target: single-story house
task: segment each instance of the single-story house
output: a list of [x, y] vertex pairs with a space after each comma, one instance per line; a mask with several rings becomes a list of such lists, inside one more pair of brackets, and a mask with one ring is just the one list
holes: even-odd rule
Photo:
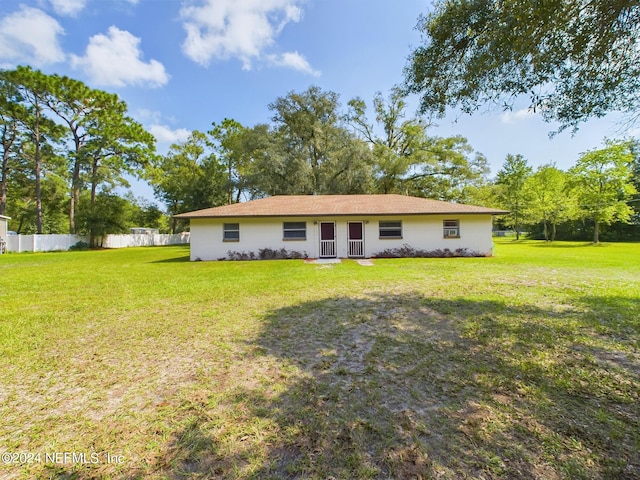
[[509, 212], [489, 208], [394, 194], [370, 194], [366, 195], [291, 195], [275, 196], [180, 214], [174, 217], [190, 220], [190, 260], [218, 260], [228, 258], [230, 252], [252, 253], [258, 258], [259, 251], [265, 249], [294, 251], [311, 258], [368, 258], [389, 250], [405, 247], [429, 251], [442, 250], [457, 251], [466, 250], [481, 255], [492, 255], [492, 216]]
[[0, 215], [0, 238], [2, 238], [6, 239], [8, 230], [8, 220], [12, 219], [11, 218], [3, 215]]
[[0, 215], [0, 253], [4, 253], [6, 250], [6, 244], [8, 228], [8, 221], [11, 218], [3, 215]]

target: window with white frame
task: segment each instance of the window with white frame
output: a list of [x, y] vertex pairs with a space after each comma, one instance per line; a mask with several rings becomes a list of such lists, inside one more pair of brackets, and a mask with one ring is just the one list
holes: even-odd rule
[[283, 240], [306, 240], [306, 222], [283, 222]]
[[402, 239], [402, 221], [379, 221], [379, 237], [382, 239]]
[[240, 234], [239, 223], [223, 223], [223, 241], [228, 242], [238, 242], [240, 239]]
[[459, 220], [443, 220], [443, 238], [460, 238], [460, 231]]

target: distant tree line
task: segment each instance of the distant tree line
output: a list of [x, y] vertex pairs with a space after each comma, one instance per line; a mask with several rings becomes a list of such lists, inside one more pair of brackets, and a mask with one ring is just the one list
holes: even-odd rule
[[[21, 233], [86, 233], [94, 238], [107, 233], [120, 233], [136, 225], [177, 232], [189, 226], [172, 218], [173, 214], [279, 194], [326, 194], [395, 193], [505, 208], [512, 213], [500, 220], [502, 228], [514, 228], [518, 237], [524, 226], [552, 241], [556, 237], [584, 237], [589, 230], [597, 242], [601, 232], [608, 237], [637, 238], [638, 206], [636, 199], [640, 169], [637, 144], [629, 141], [608, 141], [602, 149], [585, 153], [567, 173], [547, 164], [534, 171], [520, 155], [509, 155], [497, 177], [490, 180], [487, 159], [459, 136], [445, 138], [428, 135], [429, 123], [407, 111], [406, 92], [396, 87], [386, 96], [376, 93], [369, 108], [363, 98], [350, 99], [343, 109], [338, 94], [313, 86], [302, 92], [291, 92], [269, 104], [270, 122], [247, 127], [230, 118], [212, 124], [208, 132], [194, 130], [187, 140], [172, 145], [164, 156], [155, 154], [155, 138], [127, 115], [127, 105], [114, 94], [92, 89], [76, 79], [41, 73], [26, 66], [11, 70], [0, 70], [0, 127], [2, 163], [0, 213], [12, 217], [11, 227]], [[156, 197], [166, 205], [166, 212], [149, 202], [118, 193], [117, 187], [127, 187], [125, 173], [149, 181]]]
[[488, 193], [496, 204], [511, 211], [498, 221], [505, 227], [512, 228], [518, 239], [524, 226], [529, 229], [532, 236], [552, 241], [559, 237], [565, 239], [582, 239], [591, 237], [594, 243], [598, 243], [602, 232], [607, 240], [635, 240], [640, 238], [640, 147], [637, 141], [607, 140], [602, 148], [595, 149], [582, 154], [574, 166], [567, 171], [560, 170], [553, 164], [540, 165], [534, 172], [522, 155], [508, 155]]
[[[308, 194], [398, 193], [453, 201], [474, 203], [478, 189], [487, 184], [489, 171], [486, 158], [474, 150], [464, 137], [439, 138], [427, 135], [428, 126], [421, 118], [409, 116], [404, 94], [398, 89], [393, 89], [387, 99], [378, 93], [373, 100], [372, 121], [368, 116], [366, 103], [358, 97], [349, 101], [346, 108], [342, 111], [338, 94], [313, 86], [303, 92], [292, 92], [270, 103], [271, 122], [247, 127], [230, 118], [214, 124], [208, 132], [194, 131], [186, 141], [172, 146], [169, 152], [156, 164], [149, 177], [157, 196], [165, 202], [171, 214], [273, 195]], [[172, 229], [185, 228], [178, 223], [173, 223]]]

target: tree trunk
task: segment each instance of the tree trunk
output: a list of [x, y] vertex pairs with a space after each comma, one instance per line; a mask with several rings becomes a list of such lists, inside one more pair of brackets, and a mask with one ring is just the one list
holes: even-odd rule
[[99, 160], [95, 158], [91, 166], [91, 191], [90, 200], [92, 208], [95, 206], [97, 189], [98, 183], [98, 176]]
[[594, 237], [593, 242], [594, 244], [598, 244], [599, 242], [599, 222], [596, 218], [594, 228]]
[[37, 233], [42, 235], [42, 229], [43, 225], [42, 218], [41, 186], [41, 172], [40, 149], [38, 144], [36, 144], [36, 157], [34, 170], [35, 176], [35, 185], [36, 203], [36, 207], [37, 219], [36, 217]]
[[233, 201], [233, 193], [232, 172], [232, 164], [230, 159], [228, 162], [228, 192], [227, 205], [231, 205]]
[[556, 233], [556, 223], [552, 223], [552, 227], [551, 242], [555, 241]]
[[547, 223], [546, 218], [544, 221], [543, 219], [543, 223], [544, 237], [546, 242], [549, 242], [549, 236]]
[[[10, 127], [5, 125], [2, 132], [2, 139], [3, 153], [0, 183], [0, 215], [6, 215], [7, 186], [8, 180], [8, 169], [10, 154], [10, 149], [15, 139], [15, 123]], [[11, 134], [7, 134], [9, 129], [11, 129]]]
[[8, 178], [7, 178], [9, 154], [7, 149], [5, 145], [5, 149], [3, 153], [3, 158], [2, 163], [0, 183], [0, 215], [6, 215], [7, 186]]
[[[78, 145], [76, 145], [76, 152], [73, 171], [72, 175], [71, 190], [70, 200], [69, 221], [70, 233], [73, 234], [75, 233], [75, 214], [77, 206], [79, 202], [80, 167], [80, 163], [79, 154], [80, 154]], [[78, 140], [75, 141], [78, 143]]]
[[40, 139], [39, 124], [40, 116], [39, 107], [36, 103], [36, 118], [34, 131], [35, 149], [35, 163], [34, 167], [35, 179], [36, 208], [37, 216], [36, 222], [37, 226], [37, 233], [42, 235], [42, 213], [41, 190], [41, 150]]

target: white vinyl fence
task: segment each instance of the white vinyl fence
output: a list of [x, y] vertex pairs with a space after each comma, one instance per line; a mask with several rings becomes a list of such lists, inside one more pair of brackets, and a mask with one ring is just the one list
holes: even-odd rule
[[183, 244], [188, 244], [190, 239], [190, 232], [184, 232], [177, 234], [134, 234], [106, 235], [98, 244], [105, 248], [120, 248], [144, 246], [161, 246]]
[[[39, 235], [36, 234], [32, 235], [10, 235], [5, 238], [8, 252], [42, 252], [67, 250], [72, 246], [81, 241], [88, 243], [90, 238], [87, 236], [64, 234], [45, 234]], [[182, 244], [188, 244], [190, 239], [190, 232], [184, 232], [179, 234], [140, 234], [106, 235], [102, 241], [98, 240], [98, 244], [105, 248], [122, 248], [140, 246], [158, 246]]]

